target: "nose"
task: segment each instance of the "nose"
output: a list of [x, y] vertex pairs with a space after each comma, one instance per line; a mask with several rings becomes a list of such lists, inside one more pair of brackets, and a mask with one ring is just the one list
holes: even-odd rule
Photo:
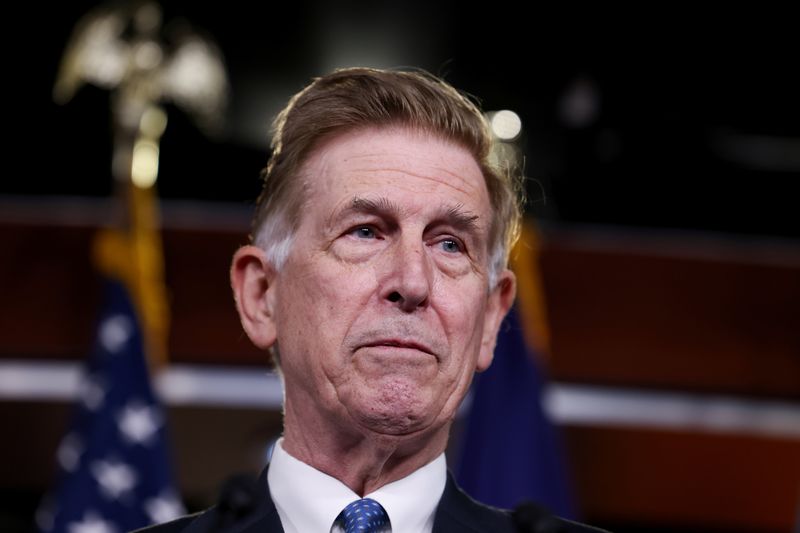
[[424, 243], [420, 242], [414, 244], [397, 242], [397, 248], [394, 254], [388, 254], [388, 273], [383, 288], [383, 297], [388, 301], [398, 306], [404, 312], [409, 313], [428, 305], [432, 282], [432, 269], [425, 248]]

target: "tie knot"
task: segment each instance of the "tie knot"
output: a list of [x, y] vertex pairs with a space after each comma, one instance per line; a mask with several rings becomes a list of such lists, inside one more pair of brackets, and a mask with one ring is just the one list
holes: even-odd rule
[[385, 509], [376, 501], [370, 498], [364, 498], [353, 502], [347, 505], [340, 514], [337, 520], [341, 523], [345, 533], [376, 533], [382, 531], [388, 531], [389, 519]]

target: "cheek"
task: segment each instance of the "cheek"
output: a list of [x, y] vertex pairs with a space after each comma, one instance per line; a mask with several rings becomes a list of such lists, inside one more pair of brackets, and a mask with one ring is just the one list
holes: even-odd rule
[[289, 263], [285, 266], [286, 278], [280, 280], [279, 302], [277, 314], [278, 338], [279, 345], [287, 346], [285, 352], [290, 349], [307, 353], [326, 354], [325, 360], [331, 360], [335, 353], [339, 353], [348, 331], [370, 297], [370, 288], [375, 277], [355, 268], [343, 268], [320, 261], [312, 268], [295, 268], [292, 272], [293, 265]]
[[464, 365], [466, 360], [476, 359], [479, 350], [483, 334], [486, 302], [485, 292], [482, 286], [477, 284], [473, 287], [457, 287], [446, 290], [444, 295], [438, 298], [439, 303], [438, 310], [444, 326], [445, 333], [450, 341], [454, 363], [458, 365]]
[[472, 283], [465, 283], [460, 280], [451, 280], [441, 276], [435, 286], [435, 292], [433, 300], [438, 303], [437, 307], [440, 315], [443, 316], [450, 329], [456, 330], [463, 335], [467, 331], [471, 332], [482, 325], [482, 320], [485, 313], [486, 301], [486, 292], [482, 284], [477, 280]]

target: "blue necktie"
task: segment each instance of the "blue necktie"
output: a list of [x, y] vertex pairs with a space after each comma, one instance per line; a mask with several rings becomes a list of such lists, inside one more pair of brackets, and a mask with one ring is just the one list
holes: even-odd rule
[[376, 501], [370, 498], [365, 498], [353, 502], [347, 505], [337, 518], [337, 522], [339, 522], [346, 533], [376, 533], [382, 531], [389, 531], [386, 527], [390, 522], [387, 514], [383, 507]]

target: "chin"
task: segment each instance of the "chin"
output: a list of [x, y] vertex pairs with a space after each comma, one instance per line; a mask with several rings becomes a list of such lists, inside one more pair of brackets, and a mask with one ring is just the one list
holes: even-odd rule
[[442, 405], [434, 405], [418, 387], [404, 386], [396, 382], [393, 387], [384, 387], [370, 395], [366, 395], [366, 401], [357, 409], [359, 422], [364, 427], [376, 433], [399, 436], [413, 434], [430, 429], [436, 420], [440, 418]]

